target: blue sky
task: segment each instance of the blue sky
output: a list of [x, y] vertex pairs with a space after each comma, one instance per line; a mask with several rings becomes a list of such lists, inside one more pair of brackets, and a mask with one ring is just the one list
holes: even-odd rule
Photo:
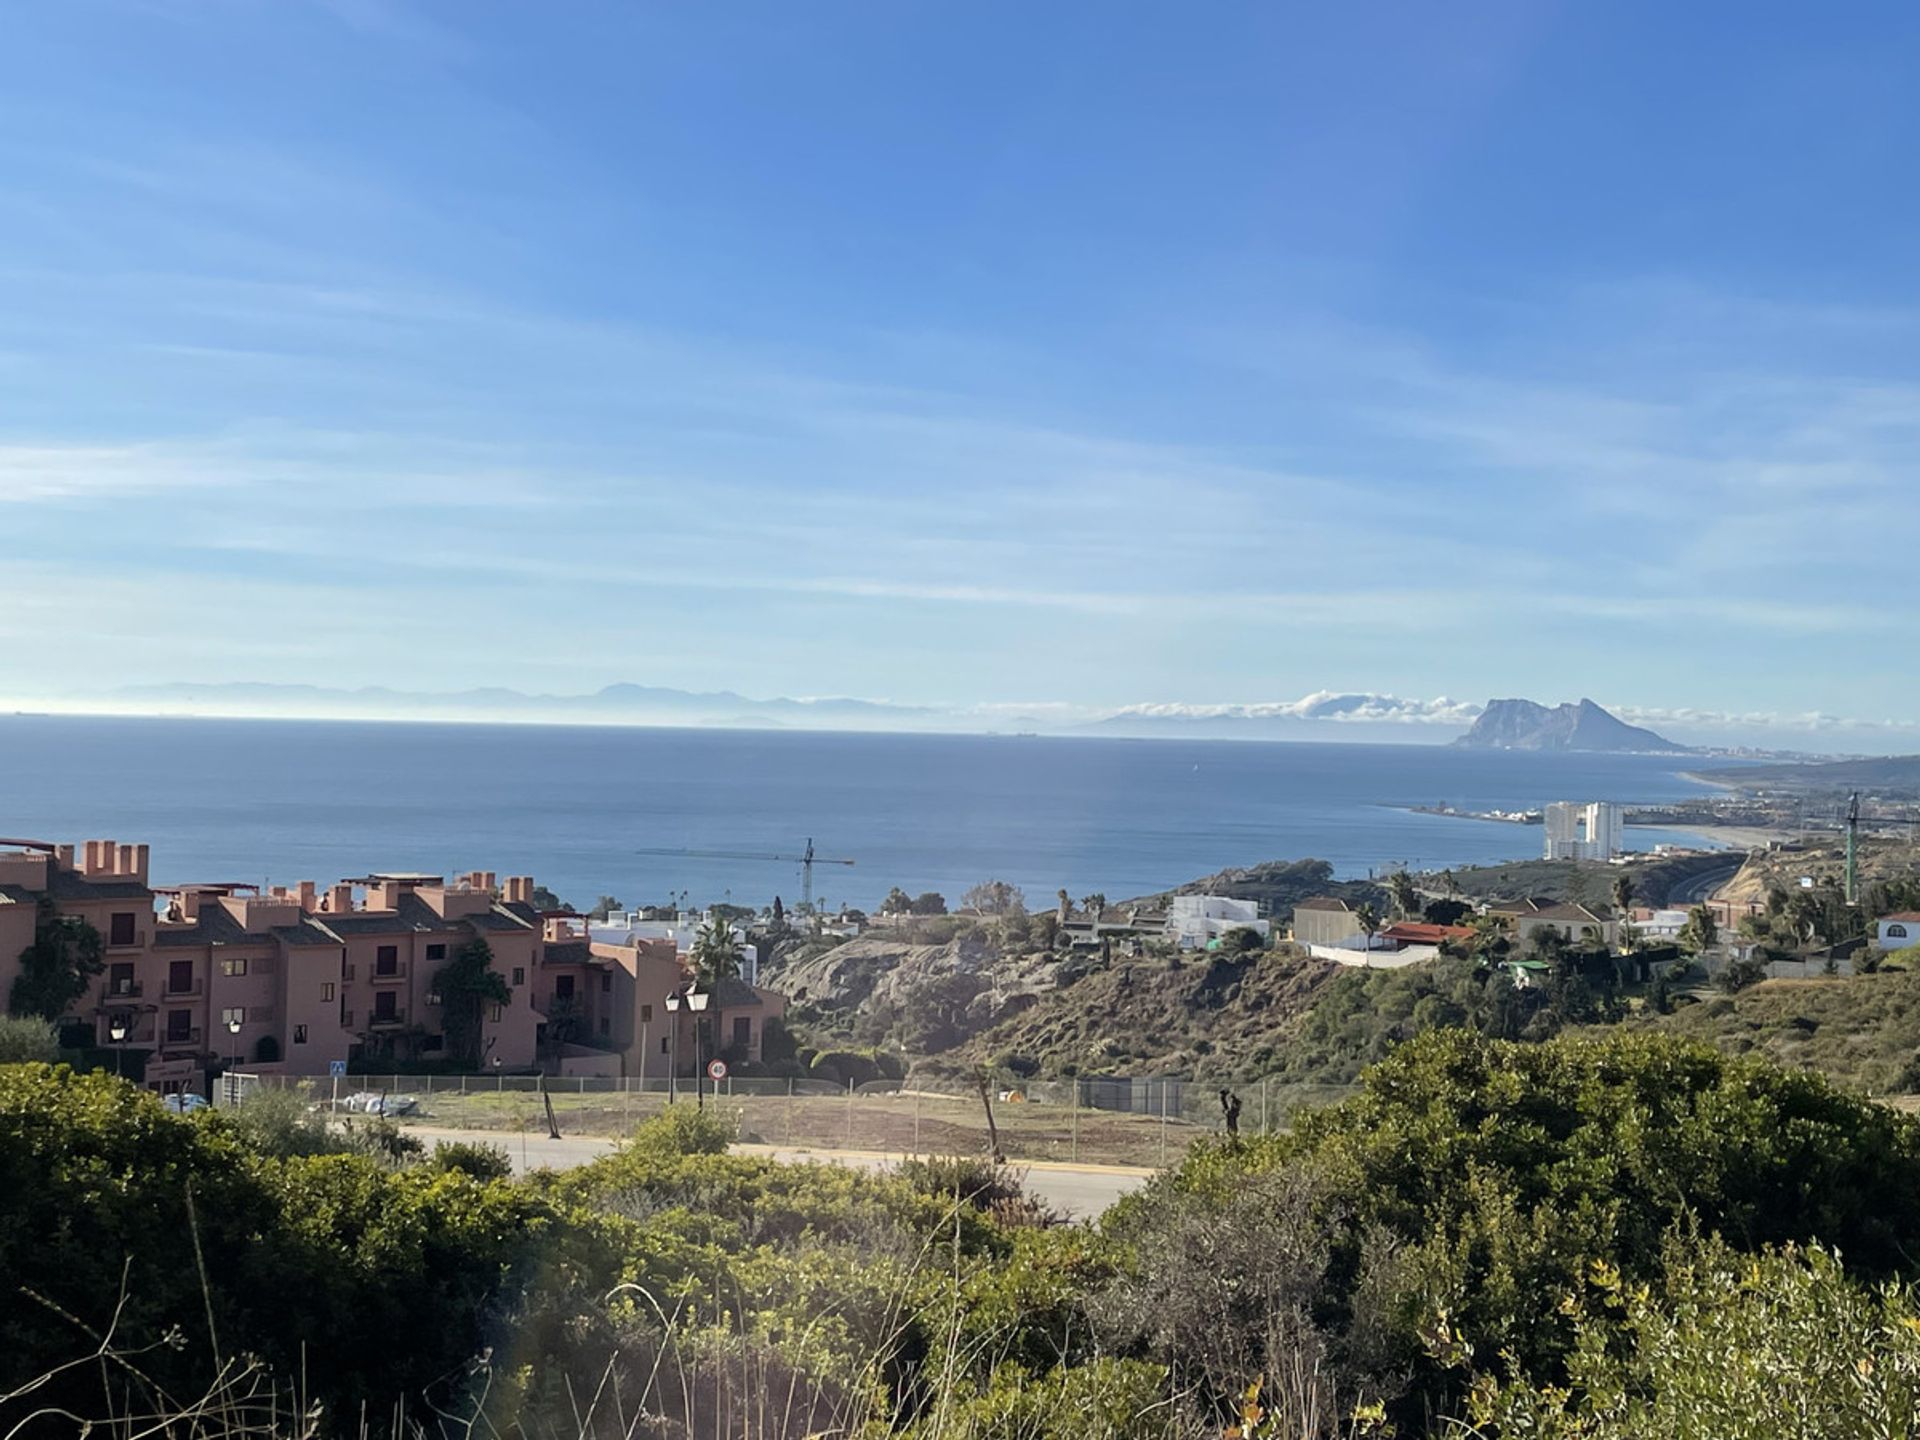
[[1910, 180], [1920, 144], [1920, 11], [1906, 5], [1620, 4], [1356, 5], [404, 3], [400, 0], [66, 0], [12, 11], [0, 69], [0, 694], [33, 699], [179, 679], [583, 692], [617, 680], [763, 694], [863, 696], [1000, 713], [1290, 701], [1314, 692], [1599, 699], [1645, 718], [1800, 734], [1810, 712], [1866, 723], [1849, 741], [1886, 749], [1920, 713], [1908, 555], [1920, 528], [1920, 198]]

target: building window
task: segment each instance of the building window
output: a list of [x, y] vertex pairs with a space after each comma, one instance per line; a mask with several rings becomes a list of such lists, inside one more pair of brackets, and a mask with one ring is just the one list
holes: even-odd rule
[[1885, 931], [1887, 938], [1908, 938], [1908, 932], [1904, 924], [1888, 924]]
[[131, 997], [139, 994], [139, 988], [136, 982], [134, 965], [127, 963], [114, 963], [109, 970], [109, 994], [118, 997]]
[[599, 1020], [599, 1032], [602, 1036], [606, 1036], [610, 1035], [610, 1017], [602, 1016]]
[[180, 1044], [189, 1043], [193, 1040], [192, 1017], [193, 1011], [184, 1009], [177, 1009], [168, 1011], [166, 1031], [167, 1043]]
[[303, 1024], [296, 1024], [293, 1028], [292, 1043], [297, 1044], [306, 1044], [308, 1040], [308, 1027]]
[[520, 986], [525, 984], [525, 971], [524, 967], [514, 967], [512, 970], [512, 979], [511, 983], [515, 986]]
[[430, 961], [445, 961], [447, 954], [447, 947], [445, 943], [430, 943], [425, 948], [425, 958]]
[[490, 1018], [493, 1023], [498, 1023], [503, 1020], [505, 1011], [503, 1006], [499, 1005], [494, 1005], [491, 1009]]
[[244, 1024], [246, 1019], [244, 1007], [224, 1007], [221, 1012], [221, 1023], [223, 1027], [230, 1027], [238, 1022]]
[[555, 999], [571, 999], [575, 992], [575, 976], [568, 974], [564, 974], [555, 977]]
[[600, 978], [600, 989], [603, 994], [611, 992], [611, 973], [603, 973]]
[[244, 958], [231, 958], [221, 960], [221, 972], [223, 976], [232, 978], [245, 977], [248, 972], [248, 960]]
[[739, 1047], [748, 1047], [751, 1042], [751, 1017], [735, 1017], [732, 1023], [733, 1037], [733, 1045]]
[[336, 992], [334, 982], [323, 982], [321, 986], [321, 1003], [330, 1003], [334, 1001]]
[[653, 1007], [649, 1004], [643, 1004], [641, 1008], [641, 1018], [643, 1023], [651, 1023], [653, 1019]]
[[398, 947], [394, 945], [382, 945], [377, 948], [376, 955], [375, 974], [382, 977], [398, 975]]
[[194, 969], [191, 961], [176, 961], [169, 964], [167, 988], [170, 993], [179, 994], [191, 992], [194, 987]]
[[664, 1055], [669, 1053], [669, 1037], [663, 1036], [660, 1041], [660, 1052]]
[[375, 993], [372, 1017], [373, 1023], [389, 1023], [398, 1019], [397, 1002], [397, 993], [392, 990], [384, 990]]
[[130, 946], [136, 943], [137, 916], [129, 911], [111, 914], [109, 930], [109, 944], [116, 946]]

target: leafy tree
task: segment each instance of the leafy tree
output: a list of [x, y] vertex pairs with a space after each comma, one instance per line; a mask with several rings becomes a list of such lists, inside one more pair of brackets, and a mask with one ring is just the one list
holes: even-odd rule
[[33, 942], [19, 956], [20, 970], [13, 983], [9, 998], [9, 1011], [12, 1015], [57, 1020], [88, 991], [90, 982], [104, 971], [104, 945], [98, 930], [83, 920], [60, 914], [49, 898], [39, 901]]
[[1024, 915], [1026, 908], [1023, 894], [1018, 887], [999, 880], [989, 880], [970, 888], [962, 898], [962, 907], [984, 915], [997, 916]]
[[1353, 920], [1360, 928], [1366, 940], [1366, 946], [1369, 953], [1369, 964], [1373, 938], [1381, 927], [1381, 918], [1377, 909], [1371, 902], [1363, 901], [1353, 909]]
[[1713, 949], [1717, 945], [1719, 937], [1718, 926], [1712, 911], [1706, 905], [1699, 905], [1692, 909], [1676, 938], [1682, 949], [1691, 955], [1698, 955]]
[[477, 936], [458, 946], [448, 962], [435, 971], [432, 983], [442, 1000], [442, 1023], [447, 1056], [456, 1065], [469, 1070], [479, 1069], [483, 1058], [484, 1015], [488, 1006], [510, 1004], [513, 995], [504, 978], [493, 967], [493, 953], [485, 938]]
[[575, 913], [575, 906], [563, 901], [550, 889], [543, 885], [535, 884], [531, 897], [531, 905], [537, 910], [545, 912], [562, 912], [570, 914]]
[[911, 912], [913, 901], [902, 888], [896, 886], [891, 888], [879, 907], [881, 915], [905, 915]]
[[588, 916], [593, 919], [604, 919], [612, 913], [624, 911], [625, 907], [620, 900], [612, 896], [604, 894], [598, 897]]
[[58, 1037], [53, 1023], [37, 1017], [15, 1016], [0, 1016], [0, 1065], [33, 1062], [52, 1062], [58, 1058]]
[[1427, 903], [1422, 910], [1422, 919], [1429, 924], [1456, 926], [1467, 920], [1471, 913], [1471, 907], [1466, 901], [1454, 898], [1442, 898]]
[[1081, 898], [1080, 904], [1082, 909], [1090, 916], [1096, 919], [1102, 914], [1107, 907], [1107, 898], [1103, 893], [1095, 892]]
[[740, 970], [740, 947], [731, 924], [722, 917], [715, 916], [697, 933], [692, 952], [693, 966], [697, 982], [704, 988], [710, 987], [722, 979], [738, 977]]
[[937, 892], [924, 892], [913, 900], [910, 913], [918, 917], [944, 916], [947, 912], [947, 904], [943, 896]]
[[1224, 932], [1220, 938], [1219, 947], [1221, 951], [1231, 954], [1246, 955], [1264, 950], [1267, 941], [1259, 932], [1250, 926], [1238, 926]]

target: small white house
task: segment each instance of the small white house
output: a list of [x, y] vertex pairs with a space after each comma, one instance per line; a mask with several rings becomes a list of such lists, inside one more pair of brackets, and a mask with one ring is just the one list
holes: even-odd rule
[[1880, 918], [1877, 922], [1877, 943], [1880, 948], [1886, 950], [1904, 949], [1920, 943], [1920, 912], [1898, 912]]
[[1181, 949], [1201, 948], [1229, 931], [1244, 928], [1254, 930], [1265, 942], [1270, 932], [1270, 922], [1259, 918], [1257, 902], [1217, 896], [1178, 895], [1172, 898], [1166, 921], [1167, 932]]

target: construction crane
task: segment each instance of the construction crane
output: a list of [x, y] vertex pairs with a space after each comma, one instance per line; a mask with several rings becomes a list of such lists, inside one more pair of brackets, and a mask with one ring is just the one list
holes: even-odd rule
[[1850, 794], [1845, 823], [1845, 897], [1847, 905], [1855, 905], [1858, 901], [1857, 845], [1859, 825], [1863, 819], [1873, 823], [1910, 826], [1909, 835], [1915, 834], [1913, 827], [1920, 826], [1920, 821], [1909, 817], [1862, 815], [1860, 811], [1860, 794], [1856, 791]]
[[803, 853], [798, 855], [716, 850], [698, 850], [682, 848], [642, 848], [634, 853], [654, 856], [713, 859], [759, 862], [794, 863], [800, 865], [803, 882], [803, 902], [810, 913], [813, 907], [813, 868], [817, 863], [852, 867], [856, 862], [852, 859], [818, 856], [813, 839], [809, 836]]

